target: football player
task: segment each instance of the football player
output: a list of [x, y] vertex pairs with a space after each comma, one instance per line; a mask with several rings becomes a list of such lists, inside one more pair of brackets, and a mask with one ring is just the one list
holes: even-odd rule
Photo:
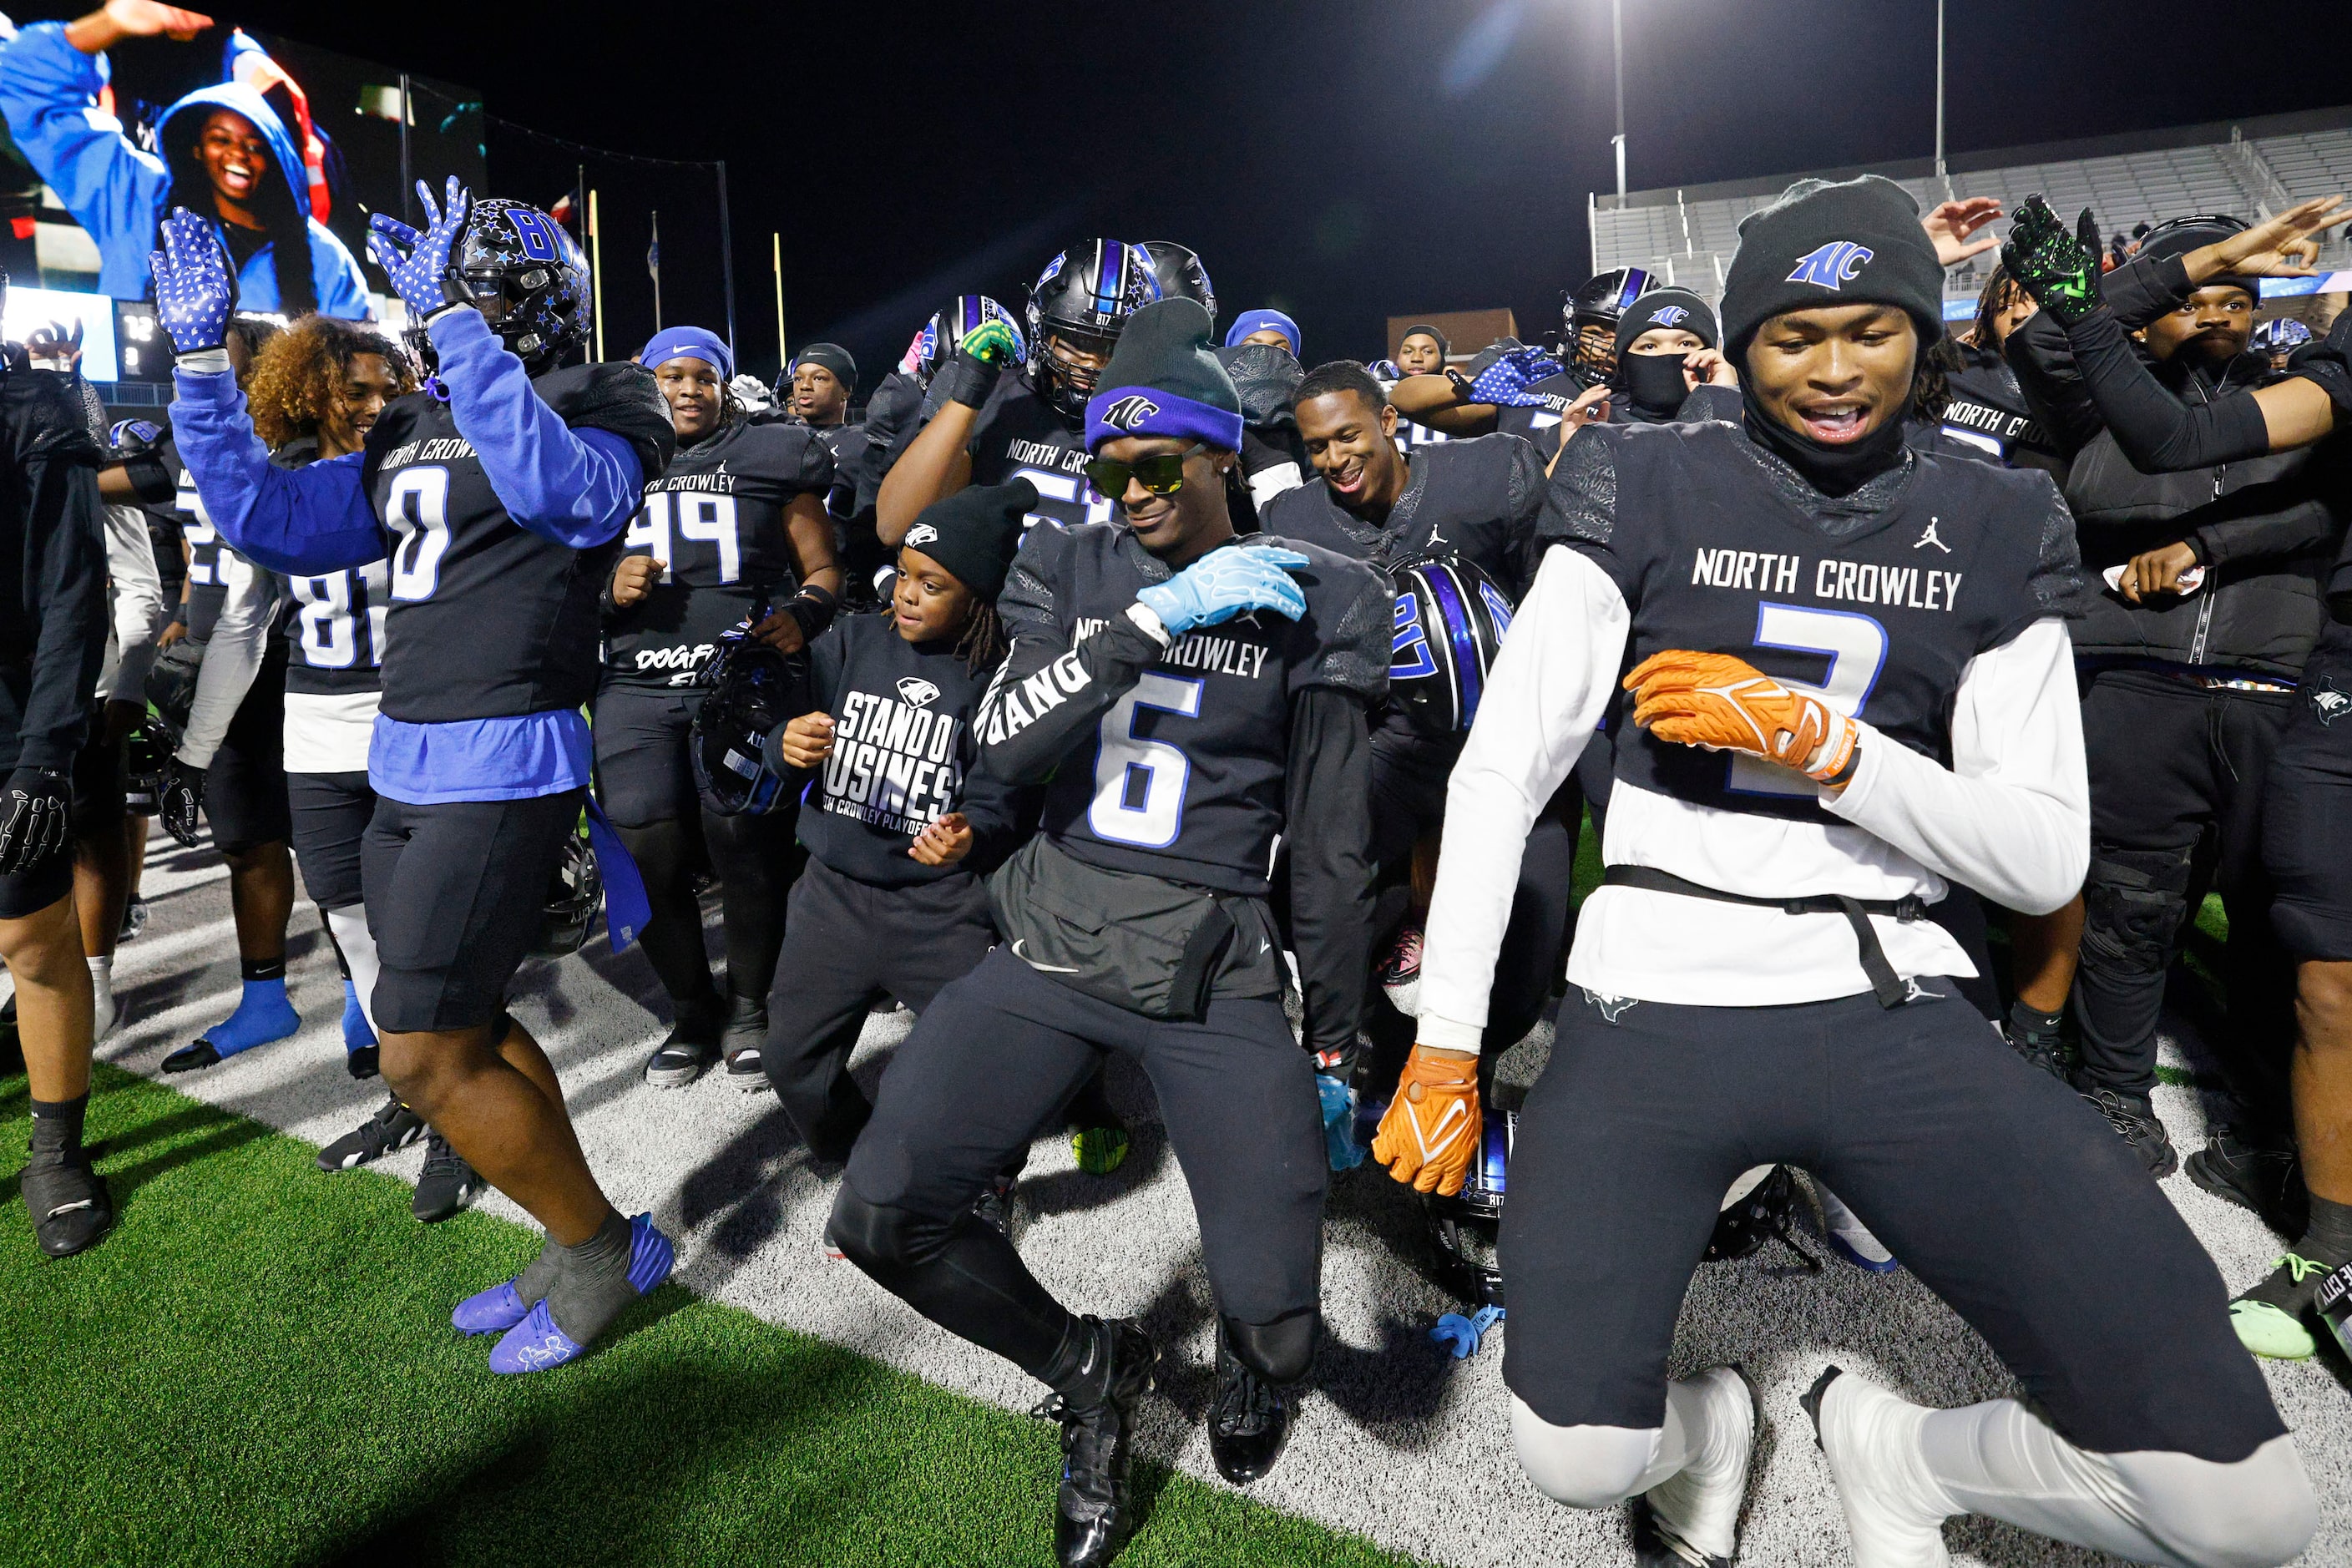
[[836, 529], [836, 555], [844, 554], [856, 513], [858, 476], [865, 470], [868, 436], [864, 425], [849, 423], [850, 405], [857, 385], [857, 370], [854, 358], [838, 344], [814, 342], [796, 353], [789, 369], [789, 396], [782, 401], [793, 418], [814, 431], [834, 458], [834, 477], [824, 502]]
[[1244, 312], [1237, 318], [1225, 336], [1223, 346], [1229, 350], [1247, 344], [1262, 344], [1279, 347], [1295, 357], [1303, 357], [1303, 337], [1296, 321], [1285, 312], [1271, 309], [1260, 309]]
[[[538, 935], [550, 889], [585, 801], [592, 749], [583, 709], [594, 693], [600, 595], [622, 531], [674, 448], [673, 426], [651, 372], [632, 363], [562, 368], [582, 348], [589, 326], [586, 258], [552, 218], [520, 202], [472, 200], [453, 177], [443, 206], [420, 184], [425, 230], [377, 216], [378, 255], [438, 362], [425, 389], [394, 401], [370, 429], [362, 451], [289, 471], [269, 465], [220, 348], [231, 290], [225, 258], [201, 221], [175, 212], [153, 263], [159, 316], [178, 351], [174, 432], [216, 525], [238, 551], [275, 570], [305, 574], [388, 561], [387, 641], [368, 773], [379, 798], [362, 847], [362, 894], [382, 967], [372, 1002], [389, 1085], [478, 1171], [548, 1228], [547, 1247], [520, 1275], [462, 1302], [452, 1321], [466, 1332], [504, 1331], [489, 1360], [496, 1373], [540, 1371], [575, 1359], [628, 1303], [668, 1275], [673, 1249], [648, 1217], [616, 1214], [586, 1166], [548, 1058], [504, 1008], [506, 988]], [[608, 895], [625, 872], [618, 854], [604, 871]]]
[[1401, 341], [1395, 363], [1399, 371], [1407, 375], [1443, 374], [1450, 350], [1450, 342], [1435, 327], [1423, 324], [1410, 327]]
[[[938, 995], [887, 1071], [873, 1116], [855, 1146], [830, 1224], [833, 1239], [861, 1268], [930, 1319], [1047, 1383], [1064, 1435], [1055, 1549], [1065, 1565], [1107, 1563], [1129, 1526], [1129, 1435], [1158, 1352], [1139, 1323], [1073, 1315], [1042, 1289], [1006, 1238], [970, 1211], [992, 1178], [1114, 1050], [1150, 1078], [1193, 1198], [1220, 1320], [1209, 1441], [1222, 1474], [1242, 1485], [1267, 1473], [1287, 1433], [1287, 1388], [1307, 1372], [1318, 1334], [1322, 1199], [1328, 1176], [1313, 1056], [1352, 1048], [1368, 953], [1368, 708], [1385, 689], [1391, 621], [1389, 587], [1366, 566], [1312, 545], [1234, 534], [1224, 483], [1242, 436], [1239, 398], [1212, 353], [1206, 310], [1180, 299], [1136, 311], [1087, 410], [1091, 479], [1124, 510], [1114, 522], [1031, 531], [999, 602], [1013, 649], [978, 711], [982, 765], [1012, 783], [1048, 783], [1041, 832], [990, 879], [996, 922], [1008, 940]], [[1287, 837], [1291, 920], [1305, 992], [1307, 1049], [1295, 1043], [1282, 1006], [1286, 971], [1265, 899], [1277, 837]]]
[[[2352, 1158], [2342, 1135], [2352, 1115], [2352, 865], [2346, 797], [2352, 775], [2352, 540], [2339, 542], [2326, 584], [2328, 619], [2300, 674], [2298, 695], [2263, 782], [2261, 854], [2276, 892], [2270, 922], [2297, 966], [2296, 1038], [2291, 1070], [2294, 1152], [2259, 1146], [2221, 1128], [2186, 1166], [2203, 1189], [2252, 1210], [2294, 1241], [2267, 1276], [2231, 1303], [2239, 1339], [2256, 1354], [2298, 1360], [2315, 1353], [2314, 1300], [2323, 1279], [2352, 1260]], [[2352, 330], [2345, 321], [2285, 378], [2242, 395], [2186, 401], [2166, 389], [2132, 349], [2113, 310], [2102, 301], [2095, 252], [2087, 264], [2049, 216], [2031, 205], [2021, 218], [2020, 271], [2032, 289], [2050, 295], [2089, 393], [2126, 458], [2149, 474], [2238, 461], [2313, 447], [2340, 465], [2343, 426], [2352, 419]], [[2352, 216], [2325, 200], [2299, 205], [2269, 223], [2181, 256], [2180, 286], [2194, 290], [2219, 275], [2302, 270], [2285, 256], [2289, 247]], [[2154, 582], [2188, 569], [2176, 547], [2130, 567]]]
[[1097, 238], [1075, 244], [1051, 259], [1029, 292], [1026, 348], [1007, 323], [990, 320], [966, 332], [925, 399], [929, 422], [894, 459], [878, 490], [877, 529], [881, 544], [894, 552], [922, 508], [972, 483], [997, 484], [1025, 477], [1042, 497], [1032, 520], [1069, 525], [1108, 519], [1110, 503], [1089, 486], [1083, 470], [1087, 458], [1083, 437], [1087, 405], [1127, 320], [1138, 307], [1159, 298], [1160, 286], [1148, 255], [1123, 241]]
[[[1617, 325], [1626, 309], [1651, 287], [1651, 275], [1640, 268], [1622, 268], [1598, 275], [1563, 298], [1565, 364], [1507, 339], [1472, 363], [1467, 371], [1409, 375], [1391, 389], [1391, 396], [1404, 417], [1452, 436], [1473, 436], [1500, 431], [1529, 438], [1548, 460], [1559, 450], [1562, 423], [1580, 424], [1607, 395], [1607, 383], [1616, 368]], [[1493, 401], [1496, 388], [1474, 386], [1499, 357], [1527, 374], [1507, 378], [1505, 402]]]
[[[723, 1060], [729, 1082], [744, 1090], [766, 1087], [759, 1050], [768, 1030], [766, 1002], [782, 934], [784, 901], [801, 864], [794, 841], [795, 801], [766, 815], [719, 813], [698, 800], [689, 758], [689, 729], [701, 695], [695, 683], [730, 627], [753, 621], [752, 637], [791, 656], [831, 624], [843, 582], [824, 500], [835, 472], [830, 450], [810, 425], [752, 425], [727, 390], [733, 359], [723, 340], [707, 330], [684, 325], [657, 332], [638, 353], [667, 403], [678, 447], [666, 472], [650, 479], [608, 584], [604, 665], [593, 716], [598, 795], [644, 877], [654, 910], [640, 941], [673, 1005], [675, 1026], [644, 1066], [645, 1081], [657, 1088], [683, 1088]], [[720, 886], [729, 994], [722, 997], [711, 980], [694, 881], [697, 838], [706, 845]]]
[[8, 770], [0, 780], [0, 954], [9, 971], [32, 1110], [31, 1149], [18, 1183], [38, 1245], [49, 1258], [70, 1256], [96, 1243], [112, 1222], [111, 1200], [81, 1141], [90, 1084], [94, 996], [74, 899], [73, 764], [83, 745], [105, 649], [108, 622], [106, 550], [96, 471], [104, 450], [87, 425], [73, 378], [24, 368], [0, 368], [0, 438], [5, 438], [9, 497], [0, 508], [0, 764]]
[[[1518, 1120], [1500, 1255], [1513, 1310], [1505, 1366], [1517, 1451], [1542, 1490], [1581, 1508], [1643, 1497], [1641, 1527], [1661, 1561], [1729, 1562], [1755, 1436], [1757, 1395], [1736, 1367], [1667, 1379], [1675, 1317], [1729, 1177], [1759, 1161], [1791, 1160], [1824, 1176], [1907, 1266], [1985, 1337], [2028, 1396], [1934, 1411], [1831, 1367], [1804, 1397], [1863, 1563], [1939, 1563], [1945, 1519], [1971, 1511], [2137, 1561], [2203, 1565], [2284, 1563], [2315, 1527], [2313, 1490], [2260, 1374], [2226, 1328], [2220, 1277], [2174, 1207], [2082, 1101], [2000, 1042], [1942, 977], [1968, 973], [1966, 955], [1920, 909], [1958, 881], [2022, 910], [2049, 910], [2073, 894], [2087, 859], [2089, 807], [2066, 619], [2084, 595], [2065, 506], [2045, 475], [1908, 451], [1902, 428], [1920, 346], [1940, 332], [1941, 268], [1901, 187], [1868, 177], [1802, 184], [1746, 220], [1722, 300], [1727, 352], [1742, 372], [1744, 422], [1592, 428], [1565, 446], [1555, 478], [1568, 527], [1548, 548], [1452, 781], [1414, 1059], [1374, 1151], [1402, 1173], [1434, 1162], [1450, 1185], [1477, 1146], [1471, 1072], [1521, 840], [1621, 685], [1637, 704], [1616, 754], [1604, 883], [1580, 915], [1555, 1054]], [[2090, 1255], [2108, 1286], [2083, 1287]]]

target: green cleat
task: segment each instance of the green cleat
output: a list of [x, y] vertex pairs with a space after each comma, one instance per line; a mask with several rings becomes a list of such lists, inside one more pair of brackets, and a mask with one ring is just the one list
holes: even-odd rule
[[2317, 1344], [2309, 1326], [2318, 1284], [2329, 1271], [2329, 1265], [2289, 1253], [2277, 1259], [2271, 1275], [2231, 1302], [2231, 1324], [2245, 1349], [2259, 1357], [2285, 1360], [2304, 1360], [2315, 1355]]
[[1123, 1127], [1079, 1128], [1071, 1136], [1072, 1151], [1080, 1168], [1091, 1174], [1101, 1176], [1114, 1173], [1125, 1160], [1129, 1148], [1129, 1135]]

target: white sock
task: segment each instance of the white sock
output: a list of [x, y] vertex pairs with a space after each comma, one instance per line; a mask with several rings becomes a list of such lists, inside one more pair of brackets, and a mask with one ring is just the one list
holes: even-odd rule
[[324, 918], [339, 949], [354, 986], [356, 996], [372, 1032], [377, 1033], [373, 1013], [373, 992], [380, 974], [381, 965], [373, 938], [370, 931], [362, 905], [352, 905], [324, 911]]
[[119, 1018], [119, 1009], [111, 992], [112, 955], [90, 957], [86, 960], [90, 977], [93, 995], [93, 1042], [102, 1042], [111, 1032]]
[[2290, 1436], [2274, 1437], [2244, 1459], [2228, 1465], [2161, 1450], [2102, 1455], [2078, 1448], [2016, 1400], [2003, 1400], [1931, 1413], [1918, 1427], [1919, 1458], [1937, 1485], [1960, 1510], [1998, 1518], [2053, 1539], [2169, 1568], [2249, 1568], [2281, 1563], [2298, 1554], [2316, 1527], [2316, 1501]]

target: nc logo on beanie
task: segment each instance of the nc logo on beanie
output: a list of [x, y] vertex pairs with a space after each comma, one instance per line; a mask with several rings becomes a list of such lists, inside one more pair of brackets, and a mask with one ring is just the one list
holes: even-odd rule
[[1802, 256], [1786, 281], [1809, 284], [1835, 291], [1858, 276], [1863, 267], [1874, 258], [1874, 250], [1854, 242], [1843, 240], [1828, 243]]
[[1102, 422], [1123, 430], [1132, 431], [1152, 416], [1160, 412], [1160, 405], [1142, 395], [1130, 395], [1117, 401], [1102, 413]]
[[1689, 311], [1682, 306], [1669, 305], [1657, 310], [1652, 316], [1653, 324], [1659, 327], [1673, 328], [1688, 317]]

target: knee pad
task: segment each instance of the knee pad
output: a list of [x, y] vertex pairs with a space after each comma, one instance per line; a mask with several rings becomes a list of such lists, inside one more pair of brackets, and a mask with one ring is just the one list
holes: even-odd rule
[[825, 1233], [845, 1256], [868, 1273], [917, 1267], [935, 1259], [943, 1247], [951, 1225], [927, 1219], [905, 1209], [868, 1202], [845, 1179]]
[[1634, 1428], [1585, 1425], [1563, 1426], [1547, 1423], [1515, 1395], [1510, 1403], [1513, 1444], [1523, 1469], [1539, 1490], [1555, 1500], [1570, 1507], [1591, 1509], [1614, 1506], [1641, 1489], [1663, 1441], [1663, 1428]]
[[2107, 1456], [2108, 1461], [2132, 1491], [2148, 1533], [2182, 1561], [2204, 1568], [2273, 1568], [2300, 1555], [2317, 1529], [2317, 1503], [2309, 1478], [2289, 1435], [2267, 1440], [2244, 1459], [2222, 1464], [2177, 1453], [2148, 1452]]
[[2084, 889], [2085, 921], [2080, 959], [2084, 967], [2117, 967], [2138, 970], [2161, 967], [2186, 913], [2193, 849], [2137, 850], [2095, 845]]
[[1237, 1361], [1259, 1376], [1277, 1384], [1292, 1384], [1305, 1375], [1311, 1363], [1320, 1327], [1319, 1312], [1310, 1309], [1265, 1325], [1246, 1324], [1228, 1317], [1221, 1320], [1228, 1347]]

